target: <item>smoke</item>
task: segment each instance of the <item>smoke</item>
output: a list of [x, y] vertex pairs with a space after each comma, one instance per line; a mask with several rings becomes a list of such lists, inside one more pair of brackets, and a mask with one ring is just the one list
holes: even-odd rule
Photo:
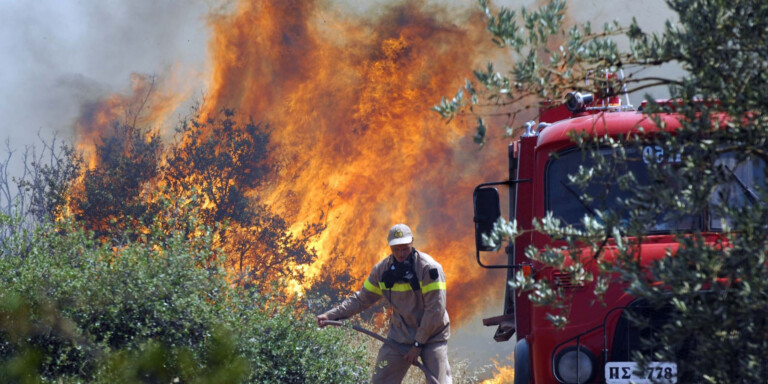
[[[150, 1], [11, 1], [0, 2], [0, 60], [0, 99], [4, 100], [0, 105], [0, 130], [14, 148], [34, 144], [38, 130], [46, 139], [55, 131], [70, 137], [72, 123], [80, 114], [82, 105], [95, 102], [127, 87], [132, 73], [156, 74], [172, 80], [181, 76], [200, 79], [205, 67], [205, 45], [209, 36], [203, 20], [213, 5], [202, 2], [188, 0]], [[185, 80], [186, 91], [199, 90], [203, 86]], [[174, 86], [179, 92], [185, 89], [177, 82]]]

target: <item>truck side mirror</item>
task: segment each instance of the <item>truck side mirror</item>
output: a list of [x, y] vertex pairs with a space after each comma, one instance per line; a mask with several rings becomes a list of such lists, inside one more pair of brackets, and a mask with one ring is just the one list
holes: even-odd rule
[[475, 239], [477, 251], [496, 251], [500, 248], [500, 244], [495, 247], [485, 245], [482, 238], [483, 234], [489, 235], [492, 231], [494, 223], [499, 219], [501, 215], [499, 194], [496, 188], [476, 188], [473, 194], [474, 206]]

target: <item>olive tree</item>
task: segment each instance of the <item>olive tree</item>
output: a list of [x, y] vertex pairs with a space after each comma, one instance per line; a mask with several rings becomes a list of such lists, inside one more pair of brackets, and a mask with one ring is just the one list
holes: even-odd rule
[[[556, 0], [536, 10], [494, 10], [487, 0], [480, 0], [492, 39], [515, 60], [508, 72], [497, 71], [492, 63], [474, 74], [453, 98], [444, 98], [433, 109], [449, 120], [457, 116], [477, 117], [476, 143], [483, 144], [490, 128], [486, 105], [504, 113], [507, 134], [517, 133], [515, 118], [521, 112], [560, 102], [572, 91], [596, 91], [607, 98], [662, 85], [667, 87], [672, 101], [656, 102], [650, 94], [643, 112], [662, 129], [656, 134], [641, 131], [620, 137], [573, 136], [573, 140], [588, 154], [600, 148], [612, 148], [611, 158], [597, 157], [593, 167], [570, 176], [576, 184], [611, 176], [631, 196], [619, 202], [620, 212], [595, 210], [577, 226], [567, 226], [551, 215], [536, 221], [533, 229], [568, 242], [567, 249], [527, 249], [526, 256], [569, 272], [575, 281], [590, 282], [600, 296], [613, 281], [623, 282], [626, 291], [669, 315], [658, 336], [662, 345], [650, 356], [635, 356], [639, 360], [678, 361], [680, 382], [743, 383], [765, 382], [768, 377], [768, 361], [764, 352], [768, 346], [768, 193], [765, 182], [768, 157], [768, 46], [764, 43], [768, 27], [768, 2], [753, 0], [666, 0], [666, 4], [677, 14], [677, 21], [667, 21], [662, 31], [649, 33], [634, 20], [629, 25], [607, 24], [596, 30], [588, 23], [567, 25], [565, 1]], [[646, 238], [648, 224], [661, 220], [686, 220], [692, 217], [707, 218], [706, 231], [699, 225], [677, 234], [679, 247], [651, 265], [641, 265], [636, 249]], [[533, 292], [538, 304], [551, 306], [553, 322], [563, 325], [565, 293], [546, 280], [537, 280], [518, 274], [509, 284]], [[650, 163], [647, 182], [621, 167], [645, 142], [675, 154], [675, 162]], [[521, 232], [515, 223], [499, 222], [489, 243], [515, 237]], [[648, 68], [677, 64], [686, 72], [678, 77], [648, 76]], [[568, 257], [583, 251], [583, 244], [593, 244], [589, 259], [598, 265], [594, 268], [586, 267], [583, 258]], [[680, 122], [679, 129], [666, 129], [660, 115], [673, 112]], [[601, 255], [607, 242], [615, 258], [608, 263]], [[737, 169], [746, 164], [753, 170], [747, 175]]]

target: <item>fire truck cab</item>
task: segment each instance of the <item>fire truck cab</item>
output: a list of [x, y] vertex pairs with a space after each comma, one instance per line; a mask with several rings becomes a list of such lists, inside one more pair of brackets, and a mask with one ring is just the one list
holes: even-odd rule
[[[584, 157], [568, 133], [583, 132], [592, 135], [619, 137], [642, 129], [646, 132], [658, 131], [657, 123], [642, 112], [612, 100], [595, 101], [593, 95], [572, 93], [565, 106], [541, 112], [540, 123], [528, 122], [524, 133], [509, 146], [509, 180], [480, 184], [474, 192], [477, 261], [482, 267], [507, 269], [507, 280], [511, 280], [519, 269], [537, 279], [545, 277], [570, 294], [566, 325], [562, 328], [555, 327], [547, 318], [548, 308], [532, 305], [527, 292], [514, 291], [507, 283], [503, 315], [484, 320], [484, 324], [498, 326], [493, 339], [504, 342], [516, 335], [515, 360], [515, 384], [532, 383], [626, 383], [677, 382], [677, 365], [670, 362], [653, 362], [642, 376], [636, 373], [637, 366], [631, 359], [632, 351], [640, 350], [640, 336], [648, 337], [649, 329], [635, 329], [626, 317], [626, 311], [645, 311], [643, 303], [626, 294], [619, 284], [613, 284], [604, 296], [602, 303], [596, 299], [592, 287], [573, 284], [567, 275], [529, 259], [525, 255], [526, 248], [532, 245], [539, 249], [555, 244], [545, 234], [533, 231], [533, 219], [546, 217], [547, 211], [567, 224], [577, 225], [583, 216], [593, 214], [592, 209], [606, 209], [622, 192], [617, 188], [587, 204], [578, 197], [582, 194], [605, 193], [604, 189], [592, 191], [588, 188], [578, 190], [568, 182], [568, 174], [575, 174], [580, 164], [589, 168], [589, 159]], [[676, 249], [674, 232], [697, 231], [717, 237], [722, 220], [716, 217], [700, 217], [670, 222], [662, 220], [651, 224], [639, 254], [647, 261], [663, 257], [669, 249]], [[487, 234], [501, 215], [498, 186], [509, 186], [509, 218], [516, 219], [518, 226], [525, 231], [506, 247], [507, 265], [487, 265], [482, 262], [480, 251], [497, 251], [483, 243], [482, 234]], [[627, 165], [633, 170], [642, 173], [643, 161], [680, 161], [679, 156], [666, 154], [662, 148], [651, 145], [643, 147], [637, 162]], [[660, 117], [669, 130], [681, 126], [676, 114], [668, 114]], [[652, 321], [663, 321], [664, 313], [648, 313]], [[735, 164], [735, 173], [745, 173], [744, 168], [754, 165]], [[611, 253], [609, 242], [604, 252]]]

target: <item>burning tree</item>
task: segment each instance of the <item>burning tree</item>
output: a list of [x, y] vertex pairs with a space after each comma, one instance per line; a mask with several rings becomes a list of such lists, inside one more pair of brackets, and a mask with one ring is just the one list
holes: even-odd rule
[[71, 206], [77, 220], [83, 222], [86, 228], [92, 229], [100, 236], [119, 235], [129, 229], [137, 229], [141, 223], [152, 222], [156, 213], [150, 205], [147, 197], [158, 174], [158, 163], [162, 148], [158, 134], [137, 126], [115, 122], [112, 129], [96, 148], [95, 156], [98, 160], [98, 166], [86, 170], [76, 185], [76, 191], [72, 194]]
[[195, 197], [200, 203], [200, 214], [203, 222], [216, 230], [221, 247], [228, 257], [228, 265], [238, 273], [238, 281], [266, 288], [270, 282], [280, 279], [301, 279], [300, 269], [295, 267], [312, 262], [316, 256], [313, 250], [309, 249], [309, 239], [323, 229], [319, 224], [310, 224], [298, 235], [291, 234], [285, 220], [270, 211], [269, 207], [259, 201], [258, 189], [274, 169], [274, 165], [268, 162], [270, 129], [267, 125], [254, 123], [251, 119], [239, 123], [233, 110], [225, 110], [212, 116], [203, 117], [198, 108], [191, 118], [183, 121], [178, 130], [178, 141], [169, 151], [159, 184], [163, 186], [165, 192], [173, 196]]
[[[175, 142], [164, 148], [157, 133], [139, 126], [117, 122], [95, 142], [92, 164], [74, 184], [69, 204], [77, 220], [103, 240], [118, 244], [126, 238], [134, 239], [169, 219], [162, 214], [168, 211], [159, 202], [184, 203], [175, 210], [194, 214], [202, 224], [214, 230], [216, 240], [211, 249], [211, 258], [215, 257], [218, 247], [227, 257], [227, 264], [237, 275], [236, 281], [266, 289], [274, 281], [285, 279], [299, 282], [303, 279], [300, 266], [312, 262], [317, 255], [309, 248], [309, 239], [323, 230], [320, 224], [307, 224], [302, 232], [293, 234], [285, 221], [260, 200], [259, 191], [275, 167], [269, 160], [269, 141], [271, 130], [268, 125], [241, 118], [232, 110], [223, 110], [218, 113], [203, 115], [201, 108], [194, 108], [192, 114], [179, 123]], [[199, 236], [195, 226], [190, 226], [188, 236]]]

